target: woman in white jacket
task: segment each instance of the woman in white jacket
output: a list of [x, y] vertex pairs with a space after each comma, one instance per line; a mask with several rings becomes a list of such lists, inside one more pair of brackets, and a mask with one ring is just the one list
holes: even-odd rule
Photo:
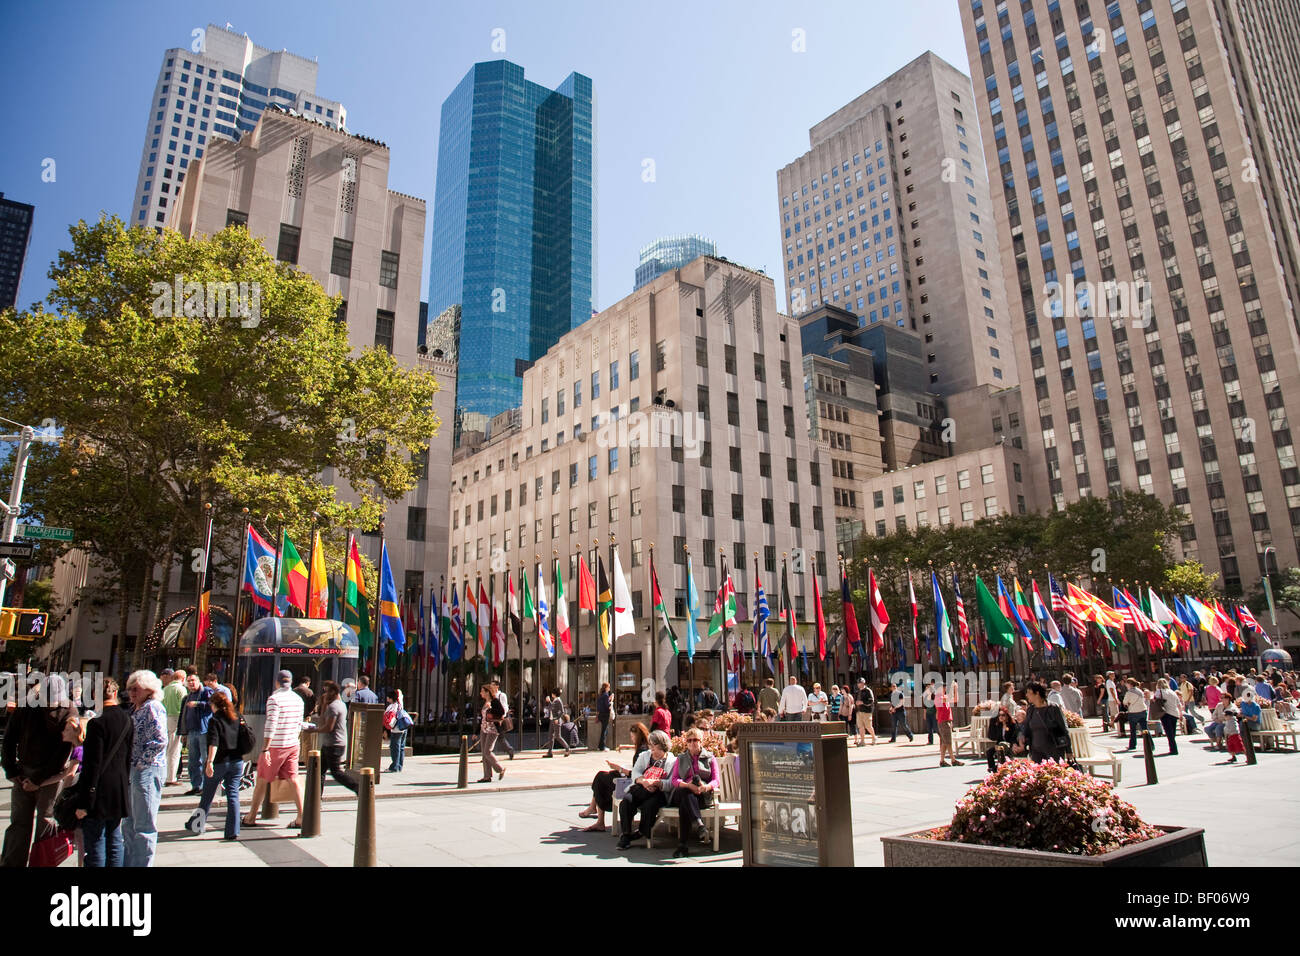
[[1149, 694], [1143, 690], [1141, 685], [1135, 678], [1128, 678], [1125, 682], [1128, 688], [1123, 699], [1130, 732], [1129, 745], [1126, 749], [1131, 751], [1136, 748], [1137, 737], [1138, 731], [1147, 731], [1147, 718]]
[[631, 774], [632, 783], [625, 798], [619, 805], [621, 835], [618, 844], [620, 850], [629, 849], [632, 839], [632, 818], [640, 812], [639, 835], [648, 839], [653, 829], [659, 810], [667, 804], [670, 781], [676, 758], [670, 753], [671, 739], [665, 732], [657, 730], [649, 734], [649, 749], [641, 753], [634, 762]]

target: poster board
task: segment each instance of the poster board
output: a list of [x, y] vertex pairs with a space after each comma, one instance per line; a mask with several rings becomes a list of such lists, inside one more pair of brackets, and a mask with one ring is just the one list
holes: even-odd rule
[[384, 751], [383, 726], [384, 704], [366, 704], [353, 701], [348, 704], [348, 726], [347, 769], [356, 771], [369, 766], [373, 771], [375, 784], [379, 785]]
[[736, 730], [741, 759], [741, 786], [743, 863], [747, 866], [853, 866], [851, 810], [848, 782], [847, 737], [838, 722], [740, 723]]

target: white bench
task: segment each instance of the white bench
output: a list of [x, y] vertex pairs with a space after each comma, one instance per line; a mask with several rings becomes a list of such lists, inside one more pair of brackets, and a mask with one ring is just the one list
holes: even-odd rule
[[985, 732], [993, 717], [984, 715], [976, 715], [971, 718], [971, 724], [967, 727], [954, 729], [956, 736], [954, 750], [955, 755], [967, 753], [976, 758], [983, 758], [987, 749], [990, 745]]
[[1094, 751], [1091, 741], [1091, 736], [1087, 727], [1069, 728], [1071, 749], [1077, 763], [1090, 774], [1096, 776], [1096, 767], [1109, 767], [1112, 784], [1117, 787], [1121, 781], [1122, 769], [1122, 760], [1109, 748], [1097, 748], [1100, 752]]
[[1267, 749], [1282, 748], [1284, 740], [1289, 740], [1290, 749], [1297, 750], [1297, 737], [1300, 733], [1294, 725], [1284, 725], [1278, 718], [1275, 710], [1271, 708], [1261, 708], [1260, 730], [1252, 731], [1252, 741], [1258, 741], [1260, 746]]
[[[719, 769], [719, 789], [715, 792], [713, 806], [701, 809], [702, 821], [711, 828], [713, 849], [716, 853], [720, 845], [720, 833], [725, 820], [732, 819], [739, 821], [742, 814], [739, 781], [736, 769], [736, 756], [731, 753], [715, 757], [715, 763]], [[680, 813], [676, 807], [666, 806], [660, 810], [656, 822], [656, 828], [662, 825], [675, 830], [679, 827]], [[647, 841], [647, 848], [653, 848], [654, 834], [654, 829]]]

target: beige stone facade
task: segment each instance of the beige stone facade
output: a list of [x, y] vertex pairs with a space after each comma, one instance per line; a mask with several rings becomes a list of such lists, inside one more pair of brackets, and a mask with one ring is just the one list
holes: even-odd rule
[[[961, 0], [960, 6], [977, 93], [1005, 274], [1015, 319], [1029, 458], [1035, 476], [1057, 509], [1082, 496], [1133, 488], [1177, 504], [1189, 517], [1181, 551], [1219, 572], [1229, 592], [1254, 586], [1267, 548], [1275, 548], [1280, 567], [1297, 564], [1300, 482], [1292, 420], [1300, 413], [1300, 349], [1294, 304], [1295, 259], [1278, 227], [1297, 175], [1274, 131], [1262, 141], [1248, 132], [1270, 125], [1258, 114], [1281, 111], [1278, 130], [1295, 127], [1295, 44], [1267, 53], [1281, 57], [1269, 72], [1253, 72], [1270, 35], [1295, 27], [1296, 15], [1282, 4], [1184, 2], [1092, 4], [1091, 12], [1042, 0], [1013, 4]], [[1149, 310], [1133, 304], [1135, 289]]]
[[[667, 636], [652, 626], [649, 558], [652, 545], [661, 589], [681, 635], [686, 603], [686, 555], [689, 548], [703, 619], [709, 616], [721, 577], [720, 550], [744, 605], [751, 609], [756, 568], [774, 609], [782, 559], [786, 555], [797, 613], [812, 612], [811, 574], [795, 572], [796, 549], [806, 552], [806, 567], [834, 556], [829, 456], [808, 437], [798, 324], [777, 311], [772, 279], [717, 258], [703, 257], [658, 278], [568, 333], [525, 373], [519, 423], [495, 422], [484, 442], [453, 462], [448, 569], [459, 587], [492, 577], [499, 598], [504, 567], [517, 571], [522, 560], [536, 586], [535, 562], [562, 561], [571, 621], [581, 626], [581, 648], [542, 665], [541, 687], [559, 683], [586, 702], [596, 682], [615, 676], [621, 704], [635, 699], [650, 679], [656, 688], [690, 683], [686, 665], [673, 658]], [[630, 584], [638, 633], [617, 639], [613, 669], [605, 650], [593, 655], [594, 627], [576, 608], [575, 548], [591, 561], [598, 546], [608, 568], [612, 535]], [[716, 638], [702, 643], [693, 681], [721, 680]], [[535, 652], [529, 627], [523, 656], [530, 661]], [[547, 579], [548, 596], [554, 599], [553, 574]], [[822, 585], [834, 587], [834, 570]]]

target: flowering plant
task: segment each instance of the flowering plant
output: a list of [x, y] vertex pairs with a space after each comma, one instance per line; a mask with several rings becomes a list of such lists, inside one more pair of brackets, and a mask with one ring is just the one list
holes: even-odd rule
[[[701, 731], [703, 738], [702, 748], [717, 756], [725, 754], [727, 750], [727, 743], [724, 734], [711, 730]], [[670, 748], [670, 752], [677, 756], [687, 752], [684, 734], [672, 737]]]
[[736, 724], [754, 721], [751, 715], [728, 711], [718, 714], [713, 720], [712, 725], [712, 729], [720, 733], [726, 734]]
[[1069, 711], [1065, 711], [1065, 717], [1068, 728], [1080, 728], [1086, 726], [1085, 722], [1082, 717]]
[[1161, 836], [1164, 831], [1142, 821], [1134, 807], [1114, 795], [1109, 784], [1062, 764], [1015, 761], [1005, 765], [971, 790], [959, 801], [950, 826], [931, 832], [931, 838], [959, 842], [1092, 856]]

